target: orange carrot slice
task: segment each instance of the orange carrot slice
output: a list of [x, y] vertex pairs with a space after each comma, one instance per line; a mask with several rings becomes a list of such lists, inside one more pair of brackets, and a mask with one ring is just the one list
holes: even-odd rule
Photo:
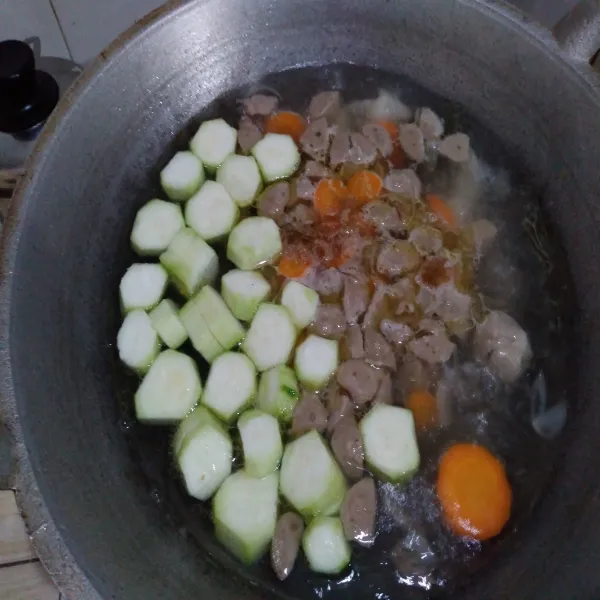
[[425, 429], [436, 425], [437, 419], [437, 402], [435, 397], [428, 390], [416, 390], [410, 393], [406, 401], [406, 408], [412, 411], [415, 424], [418, 429]]
[[486, 449], [476, 444], [456, 444], [448, 449], [442, 457], [439, 467], [437, 483], [437, 492], [447, 524], [457, 535], [470, 537], [480, 540], [486, 540], [498, 535], [507, 522], [510, 516], [512, 500], [512, 491], [501, 463]]
[[392, 141], [396, 141], [399, 136], [399, 128], [397, 124], [392, 121], [386, 120], [380, 120], [375, 123], [384, 128], [389, 134], [392, 140]]
[[319, 183], [315, 191], [314, 198], [314, 206], [318, 213], [323, 217], [329, 217], [334, 216], [340, 213], [343, 207], [343, 201], [347, 194], [347, 190], [345, 185], [341, 180], [335, 179], [322, 179]]
[[307, 270], [311, 265], [311, 261], [306, 257], [301, 256], [283, 256], [279, 262], [278, 269], [279, 274], [285, 277], [292, 278], [297, 278], [302, 277]]
[[269, 133], [276, 133], [289, 135], [298, 143], [306, 127], [306, 122], [302, 116], [297, 113], [289, 111], [281, 111], [273, 114], [265, 120], [265, 131]]
[[356, 173], [351, 177], [347, 184], [348, 192], [362, 203], [366, 203], [374, 200], [380, 195], [383, 185], [381, 177], [372, 171], [363, 170]]
[[441, 199], [438, 195], [429, 193], [431, 194], [426, 194], [425, 198], [430, 211], [442, 222], [452, 228], [455, 228], [457, 224], [457, 220], [455, 214], [448, 204]]

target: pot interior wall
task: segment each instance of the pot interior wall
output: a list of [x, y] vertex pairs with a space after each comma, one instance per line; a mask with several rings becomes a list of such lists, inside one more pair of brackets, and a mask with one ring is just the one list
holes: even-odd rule
[[[270, 583], [259, 571], [244, 571], [217, 546], [207, 530], [193, 533], [206, 540], [200, 545], [180, 527], [177, 510], [163, 510], [162, 503], [173, 501], [155, 483], [163, 480], [167, 461], [166, 440], [154, 437], [131, 452], [132, 427], [121, 407], [131, 401], [131, 386], [123, 382], [113, 345], [119, 320], [116, 292], [121, 274], [133, 258], [128, 249], [128, 235], [135, 211], [156, 188], [157, 171], [174, 148], [182, 145], [201, 115], [217, 111], [216, 98], [297, 65], [366, 64], [378, 71], [343, 68], [316, 70], [308, 86], [339, 87], [368, 85], [369, 73], [402, 73], [412, 81], [465, 107], [467, 117], [500, 140], [542, 193], [543, 203], [567, 249], [579, 307], [578, 370], [570, 374], [576, 410], [562, 463], [551, 492], [506, 552], [498, 551], [494, 567], [473, 582], [463, 597], [497, 597], [499, 592], [531, 598], [546, 596], [560, 585], [589, 586], [577, 598], [597, 588], [592, 578], [581, 581], [574, 568], [557, 582], [552, 579], [568, 559], [582, 569], [595, 558], [588, 552], [580, 556], [598, 525], [591, 496], [598, 459], [587, 450], [599, 425], [600, 409], [589, 402], [599, 389], [594, 363], [598, 348], [597, 206], [593, 203], [600, 190], [600, 173], [593, 163], [600, 154], [599, 103], [584, 82], [519, 25], [474, 2], [343, 2], [285, 2], [229, 0], [192, 4], [149, 28], [90, 77], [39, 154], [32, 179], [24, 194], [18, 216], [21, 221], [10, 268], [17, 274], [6, 287], [12, 383], [24, 437], [43, 498], [73, 556], [103, 598], [184, 600], [190, 597], [298, 597], [293, 585], [269, 591]], [[552, 546], [555, 539], [564, 540], [560, 549]]]

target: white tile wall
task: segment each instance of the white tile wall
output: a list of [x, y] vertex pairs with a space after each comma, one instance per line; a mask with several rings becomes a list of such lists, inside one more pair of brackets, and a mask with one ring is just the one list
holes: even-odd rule
[[[10, 37], [23, 38], [36, 35], [42, 38], [44, 55], [68, 56], [69, 49], [75, 61], [85, 64], [135, 21], [162, 4], [164, 0], [0, 0], [0, 40]], [[544, 25], [550, 27], [572, 7], [578, 0], [512, 0], [512, 2], [530, 14]]]
[[58, 56], [64, 58], [69, 58], [69, 52], [53, 10], [48, 0], [0, 0], [0, 40], [11, 39], [23, 39], [35, 36], [40, 37], [42, 44], [42, 54], [49, 56]]
[[[162, 4], [165, 0], [51, 0], [70, 48], [74, 60], [80, 64], [84, 64], [94, 57], [116, 37], [138, 19]], [[18, 3], [23, 0], [11, 0]]]

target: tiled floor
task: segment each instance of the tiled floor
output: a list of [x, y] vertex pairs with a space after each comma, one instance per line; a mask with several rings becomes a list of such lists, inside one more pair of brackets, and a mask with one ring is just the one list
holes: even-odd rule
[[[99, 52], [112, 40], [136, 20], [160, 5], [165, 0], [0, 0], [0, 40], [8, 38], [24, 38], [35, 35], [41, 37], [43, 55], [70, 57], [84, 65]], [[538, 19], [544, 25], [551, 26], [578, 0], [511, 0]]]

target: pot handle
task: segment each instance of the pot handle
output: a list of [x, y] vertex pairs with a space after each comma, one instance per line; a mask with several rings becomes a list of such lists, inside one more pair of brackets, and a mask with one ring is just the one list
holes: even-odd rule
[[592, 63], [600, 48], [600, 0], [582, 0], [563, 18], [553, 28], [552, 33], [564, 52], [572, 59], [578, 62]]

